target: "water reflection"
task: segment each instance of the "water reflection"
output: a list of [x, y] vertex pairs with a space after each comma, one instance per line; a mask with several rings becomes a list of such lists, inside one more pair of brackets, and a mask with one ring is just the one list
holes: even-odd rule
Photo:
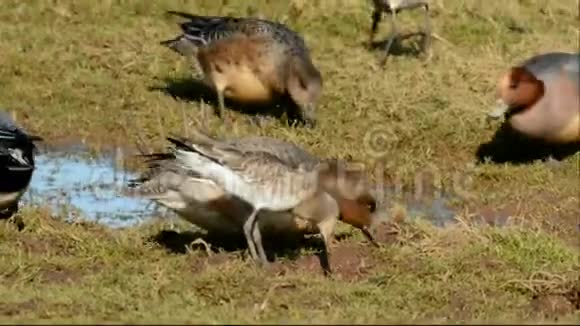
[[90, 154], [80, 146], [73, 149], [44, 151], [36, 156], [36, 168], [28, 191], [23, 199], [23, 204], [48, 205], [53, 209], [54, 213], [71, 219], [77, 217], [87, 218], [114, 227], [124, 227], [134, 225], [154, 215], [159, 213], [159, 208], [150, 201], [142, 198], [134, 197], [125, 194], [127, 181], [136, 176], [117, 165], [115, 160], [123, 160], [123, 154], [120, 150], [98, 156]]

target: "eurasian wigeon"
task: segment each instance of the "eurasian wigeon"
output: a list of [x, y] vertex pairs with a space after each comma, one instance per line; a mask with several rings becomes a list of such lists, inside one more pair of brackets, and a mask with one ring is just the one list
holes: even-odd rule
[[514, 130], [531, 139], [537, 140], [554, 145], [580, 144], [580, 94], [579, 75], [580, 55], [576, 53], [553, 52], [539, 55], [530, 58], [511, 68], [501, 76], [497, 84], [496, 96], [497, 102], [495, 109], [488, 113], [489, 118], [496, 119], [505, 116], [509, 124]]
[[225, 234], [244, 232], [252, 257], [263, 263], [267, 263], [261, 242], [261, 231], [272, 234], [289, 232], [320, 233], [324, 241], [326, 256], [329, 252], [329, 242], [338, 219], [358, 228], [376, 245], [369, 229], [376, 220], [374, 214], [377, 208], [375, 199], [370, 193], [364, 174], [359, 170], [349, 170], [347, 166], [335, 160], [321, 160], [294, 144], [270, 137], [250, 137], [232, 140], [222, 140], [210, 137], [198, 131], [192, 139], [169, 139], [175, 146], [173, 153], [154, 154], [147, 175], [136, 183], [150, 198], [175, 211], [182, 217], [203, 228]]
[[164, 45], [185, 56], [195, 54], [204, 74], [204, 81], [217, 91], [219, 107], [217, 113], [219, 117], [225, 106], [224, 101], [225, 97], [244, 103], [269, 103], [280, 96], [290, 100], [286, 112], [290, 122], [301, 122], [311, 127], [316, 123], [316, 106], [322, 91], [322, 76], [311, 60], [310, 52], [301, 36], [283, 24], [267, 20], [250, 17], [201, 16], [171, 11], [170, 13], [189, 19], [180, 25], [183, 33], [174, 39], [160, 42]]

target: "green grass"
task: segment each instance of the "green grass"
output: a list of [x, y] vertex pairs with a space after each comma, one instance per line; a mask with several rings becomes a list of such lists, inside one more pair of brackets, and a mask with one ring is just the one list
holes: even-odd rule
[[[471, 165], [478, 145], [491, 139], [499, 124], [485, 122], [485, 114], [492, 105], [496, 78], [506, 67], [534, 54], [547, 51], [577, 51], [579, 33], [577, 1], [498, 1], [460, 0], [434, 1], [432, 18], [435, 33], [448, 41], [434, 41], [432, 55], [426, 62], [413, 55], [392, 56], [384, 72], [375, 68], [379, 53], [361, 46], [368, 36], [370, 3], [352, 0], [293, 1], [294, 7], [283, 1], [232, 1], [223, 7], [216, 0], [118, 1], [3, 1], [0, 13], [0, 106], [14, 111], [18, 122], [50, 143], [86, 142], [96, 151], [114, 144], [132, 148], [143, 139], [151, 149], [162, 149], [166, 134], [187, 132], [187, 124], [206, 124], [220, 136], [266, 135], [295, 141], [317, 155], [350, 158], [364, 163], [378, 178], [411, 186], [420, 171], [431, 171], [448, 190], [457, 176], [462, 184], [453, 188], [461, 197], [457, 206], [465, 219], [481, 209], [508, 209], [518, 225], [502, 229], [477, 227], [471, 224], [440, 230], [418, 223], [405, 224], [395, 243], [379, 250], [358, 245], [359, 234], [341, 225], [346, 234], [357, 234], [338, 243], [336, 279], [324, 279], [311, 264], [312, 251], [304, 249], [295, 269], [290, 261], [279, 265], [286, 272], [260, 271], [236, 254], [215, 254], [215, 258], [204, 259], [204, 251], [175, 254], [145, 240], [167, 225], [163, 224], [115, 231], [92, 225], [68, 225], [48, 217], [46, 212], [25, 207], [21, 214], [28, 227], [19, 233], [9, 224], [0, 224], [0, 321], [5, 322], [83, 322], [246, 323], [259, 322], [342, 323], [421, 322], [425, 323], [496, 322], [573, 322], [578, 320], [579, 264], [578, 260], [579, 154], [568, 158], [557, 168], [540, 162], [526, 165]], [[319, 123], [316, 129], [288, 128], [273, 119], [262, 130], [252, 126], [246, 115], [230, 110], [225, 113], [236, 122], [231, 129], [211, 115], [203, 119], [201, 102], [177, 99], [153, 88], [167, 87], [167, 81], [193, 77], [188, 62], [157, 43], [179, 33], [175, 20], [164, 16], [165, 9], [210, 14], [244, 15], [251, 11], [286, 23], [303, 35], [324, 78], [324, 88], [318, 111]], [[401, 13], [399, 20], [402, 29], [418, 27], [422, 12]], [[391, 135], [389, 142], [373, 149], [368, 140], [380, 133]], [[355, 273], [362, 257], [371, 265], [365, 273]], [[389, 21], [383, 21], [379, 37], [387, 36]]]
[[[50, 218], [41, 210], [26, 210], [29, 227], [19, 234], [10, 224], [0, 225], [0, 294], [0, 322], [49, 321], [53, 322], [100, 323], [108, 322], [145, 323], [366, 323], [427, 322], [434, 323], [545, 321], [573, 322], [579, 315], [569, 301], [577, 300], [579, 260], [575, 250], [541, 231], [515, 227], [506, 229], [459, 227], [440, 230], [423, 223], [411, 223], [403, 225], [397, 242], [380, 249], [340, 243], [339, 249], [349, 248], [350, 254], [341, 251], [338, 273], [333, 279], [327, 279], [311, 266], [308, 252], [292, 266], [287, 260], [261, 271], [239, 255], [244, 251], [214, 253], [207, 259], [204, 250], [194, 250], [184, 254], [172, 253], [149, 239], [165, 225], [149, 225], [133, 230], [112, 230], [88, 223], [66, 224]], [[545, 300], [559, 300], [554, 308]]]

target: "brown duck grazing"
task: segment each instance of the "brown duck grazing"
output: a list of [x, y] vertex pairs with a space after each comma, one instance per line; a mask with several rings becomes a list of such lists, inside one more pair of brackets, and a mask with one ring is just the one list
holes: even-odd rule
[[322, 91], [322, 76], [311, 60], [310, 53], [302, 37], [283, 24], [256, 18], [201, 16], [171, 11], [170, 13], [190, 19], [181, 24], [182, 34], [174, 39], [160, 42], [164, 45], [183, 55], [196, 55], [204, 75], [204, 81], [216, 91], [218, 99], [217, 115], [220, 116], [225, 107], [225, 97], [244, 103], [267, 103], [272, 101], [276, 95], [290, 99], [290, 106], [286, 112], [290, 121], [301, 122], [312, 128], [316, 122], [316, 106]]

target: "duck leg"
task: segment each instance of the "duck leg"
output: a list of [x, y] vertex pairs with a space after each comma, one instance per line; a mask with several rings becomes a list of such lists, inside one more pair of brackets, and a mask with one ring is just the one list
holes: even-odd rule
[[324, 248], [323, 253], [321, 257], [321, 263], [323, 271], [326, 276], [332, 274], [330, 263], [330, 246], [331, 236], [335, 227], [337, 220], [335, 217], [329, 217], [317, 224], [320, 234], [324, 244]]
[[255, 242], [258, 256], [259, 260], [262, 265], [266, 265], [268, 264], [268, 260], [264, 250], [263, 245], [261, 234], [259, 219], [257, 218], [256, 217], [253, 227], [252, 235]]
[[216, 115], [220, 118], [224, 117], [223, 116], [223, 112], [225, 111], [225, 103], [224, 90], [222, 89], [218, 89], [217, 92], [218, 106], [215, 110]]
[[388, 57], [391, 48], [393, 43], [398, 37], [398, 31], [396, 25], [396, 12], [394, 9], [391, 13], [390, 17], [391, 25], [391, 33], [389, 38], [386, 44], [383, 55], [380, 61], [380, 66], [384, 66]]
[[252, 212], [245, 222], [243, 226], [244, 233], [249, 249], [251, 257], [256, 261], [260, 261], [257, 251], [256, 247], [257, 247], [256, 239], [254, 239], [253, 235], [253, 231], [252, 229], [256, 221], [259, 209], [254, 208]]
[[225, 89], [218, 89], [217, 92], [218, 105], [215, 109], [215, 112], [218, 117], [219, 118], [223, 120], [225, 124], [230, 126], [234, 123], [231, 117], [225, 116], [224, 117], [225, 107]]

